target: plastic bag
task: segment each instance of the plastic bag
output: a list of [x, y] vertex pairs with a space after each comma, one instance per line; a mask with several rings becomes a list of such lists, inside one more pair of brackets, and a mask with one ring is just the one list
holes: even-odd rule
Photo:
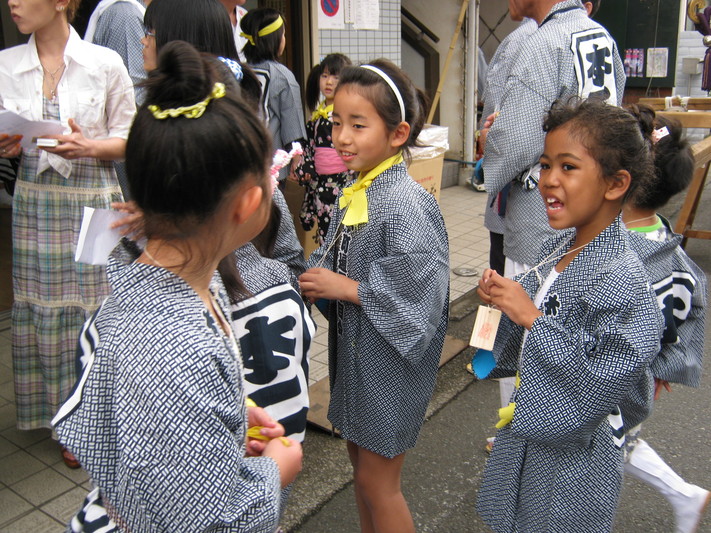
[[418, 143], [423, 145], [419, 147], [415, 146], [410, 148], [411, 155], [413, 160], [431, 159], [443, 155], [449, 149], [448, 138], [448, 127], [426, 124], [423, 128], [418, 137]]

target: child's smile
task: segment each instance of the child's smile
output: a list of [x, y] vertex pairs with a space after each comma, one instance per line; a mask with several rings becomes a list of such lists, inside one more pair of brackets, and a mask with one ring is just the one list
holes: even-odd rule
[[395, 154], [399, 151], [399, 146], [393, 146], [393, 140], [394, 134], [388, 132], [386, 125], [370, 101], [362, 96], [350, 87], [345, 87], [336, 94], [334, 102], [333, 123], [332, 135], [334, 146], [348, 168], [357, 171], [368, 171]]

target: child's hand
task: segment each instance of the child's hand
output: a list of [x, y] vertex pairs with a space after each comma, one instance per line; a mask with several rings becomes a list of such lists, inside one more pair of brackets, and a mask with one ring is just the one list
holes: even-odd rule
[[358, 282], [340, 274], [335, 273], [330, 270], [322, 268], [313, 268], [308, 270], [298, 278], [303, 295], [309, 299], [312, 303], [321, 298], [329, 300], [338, 300], [347, 301], [355, 304], [360, 305], [360, 301], [358, 295]]
[[267, 440], [248, 438], [246, 449], [247, 456], [258, 456], [262, 455], [269, 441], [283, 436], [285, 433], [284, 427], [270, 416], [263, 408], [257, 407], [247, 407], [248, 423], [248, 428], [259, 426], [261, 428], [259, 432], [262, 436], [266, 437]]
[[262, 456], [265, 457], [272, 457], [279, 467], [282, 489], [294, 481], [297, 475], [301, 470], [303, 453], [301, 444], [293, 439], [284, 439], [288, 442], [288, 446], [282, 439], [275, 439], [268, 442]]
[[671, 386], [670, 386], [669, 382], [658, 378], [654, 378], [655, 386], [654, 398], [655, 402], [659, 397], [662, 391], [662, 389], [666, 389], [668, 392], [672, 392]]
[[530, 330], [536, 318], [542, 315], [523, 288], [519, 283], [504, 277], [492, 270], [487, 269], [482, 277], [478, 291], [484, 302], [494, 305], [507, 315], [513, 322]]
[[143, 235], [143, 215], [142, 211], [134, 201], [127, 202], [115, 202], [111, 204], [112, 208], [120, 212], [126, 213], [125, 217], [112, 223], [110, 229], [121, 228], [121, 234], [125, 236], [131, 235], [134, 240], [140, 239]]

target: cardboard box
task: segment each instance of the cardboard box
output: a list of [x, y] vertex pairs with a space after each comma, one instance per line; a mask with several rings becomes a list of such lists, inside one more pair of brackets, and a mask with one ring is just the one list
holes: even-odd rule
[[408, 172], [413, 179], [434, 196], [439, 203], [444, 158], [444, 154], [436, 157], [427, 159], [413, 159], [408, 168]]

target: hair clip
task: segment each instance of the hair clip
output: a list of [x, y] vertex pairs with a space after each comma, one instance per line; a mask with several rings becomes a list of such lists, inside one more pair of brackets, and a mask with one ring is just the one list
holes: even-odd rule
[[220, 56], [217, 58], [226, 65], [231, 71], [235, 77], [239, 83], [243, 78], [243, 71], [242, 67], [240, 63], [232, 59]]
[[665, 125], [664, 127], [657, 129], [653, 130], [651, 137], [652, 137], [653, 144], [655, 144], [661, 140], [663, 138], [669, 135], [670, 133], [667, 127]]
[[[281, 16], [277, 16], [279, 17], [274, 21], [257, 32], [257, 36], [262, 37], [270, 34], [276, 31], [284, 24], [284, 20]], [[241, 32], [240, 35], [249, 41], [252, 46], [256, 46], [255, 40], [252, 35]]]
[[292, 143], [292, 148], [289, 152], [279, 149], [274, 153], [272, 164], [270, 168], [270, 176], [272, 180], [272, 193], [278, 184], [278, 179], [279, 171], [287, 165], [295, 156], [304, 154], [301, 145], [297, 142]]
[[226, 93], [224, 84], [219, 82], [215, 83], [211, 92], [204, 100], [193, 105], [162, 110], [158, 105], [149, 105], [148, 108], [156, 119], [161, 120], [165, 119], [169, 117], [174, 118], [184, 116], [189, 119], [196, 119], [201, 117], [204, 113], [207, 106], [211, 100], [224, 97]]

